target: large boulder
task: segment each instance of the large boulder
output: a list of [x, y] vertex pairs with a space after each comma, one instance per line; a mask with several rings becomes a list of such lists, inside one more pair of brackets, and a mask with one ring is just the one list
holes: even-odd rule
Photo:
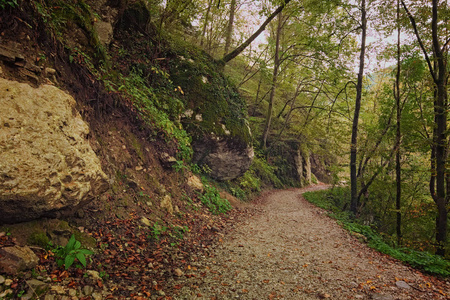
[[103, 172], [98, 158], [91, 148], [87, 139], [89, 129], [75, 108], [76, 102], [71, 96], [53, 86], [45, 85], [38, 88], [33, 88], [26, 84], [0, 78], [0, 212], [0, 223], [14, 223], [38, 218], [44, 216], [55, 216], [57, 212], [68, 213], [87, 203], [107, 190], [108, 186], [107, 176]]
[[193, 162], [202, 165], [207, 165], [210, 169], [210, 176], [218, 180], [232, 180], [244, 174], [248, 169], [254, 157], [254, 149], [249, 145], [229, 139], [210, 136], [199, 141], [193, 142], [194, 154]]

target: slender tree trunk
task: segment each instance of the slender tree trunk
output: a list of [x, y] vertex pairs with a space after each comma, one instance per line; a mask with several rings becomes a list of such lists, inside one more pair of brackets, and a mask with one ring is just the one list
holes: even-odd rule
[[448, 76], [446, 59], [439, 43], [438, 28], [438, 0], [433, 0], [432, 17], [432, 35], [434, 56], [437, 60], [437, 66], [438, 66], [436, 82], [437, 93], [436, 104], [436, 145], [436, 190], [435, 201], [437, 205], [438, 213], [436, 224], [437, 229], [436, 238], [438, 245], [436, 253], [439, 255], [445, 255], [445, 244], [447, 240], [447, 196], [446, 186], [447, 176], [445, 169], [447, 153], [447, 76]]
[[233, 32], [234, 22], [236, 6], [236, 0], [231, 0], [231, 3], [230, 12], [227, 30], [226, 35], [226, 41], [225, 45], [224, 54], [225, 56], [227, 54], [231, 45], [231, 43]]
[[256, 91], [255, 101], [252, 111], [251, 116], [254, 116], [256, 111], [257, 103], [258, 105], [258, 100], [260, 92], [262, 81], [262, 73], [258, 82], [257, 93]]
[[209, 21], [209, 17], [212, 4], [212, 1], [214, 0], [209, 0], [208, 3], [207, 9], [204, 22], [201, 37], [200, 44], [202, 47], [204, 42], [207, 26]]
[[[401, 59], [401, 51], [400, 47], [401, 43], [400, 11], [400, 2], [401, 1], [397, 0], [397, 20], [398, 24], [397, 41], [397, 70], [395, 88], [396, 110], [397, 115], [396, 142], [397, 145], [400, 145], [401, 141], [401, 125], [400, 86]], [[401, 245], [402, 238], [401, 223], [402, 225], [401, 204], [401, 158], [400, 147], [398, 147], [396, 154], [396, 222], [397, 244]]]
[[436, 254], [445, 256], [445, 244], [447, 240], [447, 209], [450, 178], [445, 166], [447, 155], [447, 112], [446, 108], [448, 103], [447, 86], [448, 75], [447, 66], [447, 56], [441, 48], [438, 31], [438, 12], [439, 0], [432, 0], [432, 18], [431, 22], [433, 53], [433, 60], [430, 59], [419, 34], [415, 20], [405, 4], [403, 0], [401, 0], [402, 4], [409, 18], [422, 51], [425, 57], [429, 70], [430, 74], [433, 79], [435, 87], [434, 107], [435, 121], [435, 127], [433, 131], [433, 143], [431, 151], [431, 165], [430, 190], [431, 195], [437, 206], [436, 229], [436, 239], [437, 245], [436, 250]]
[[224, 63], [226, 63], [233, 59], [241, 53], [249, 45], [264, 31], [266, 27], [270, 22], [273, 19], [278, 15], [291, 0], [285, 0], [283, 4], [276, 9], [266, 20], [255, 33], [251, 36], [239, 46], [231, 52], [225, 55], [221, 60]]
[[361, 38], [361, 44], [360, 57], [358, 79], [356, 89], [356, 93], [355, 108], [352, 129], [351, 145], [350, 162], [351, 196], [351, 210], [356, 216], [358, 204], [358, 196], [357, 173], [357, 146], [358, 126], [359, 116], [361, 104], [362, 92], [364, 69], [365, 56], [366, 44], [366, 31], [367, 27], [366, 12], [366, 4], [365, 0], [361, 0], [361, 27], [362, 31]]
[[267, 140], [270, 129], [273, 111], [273, 105], [277, 82], [279, 65], [280, 64], [279, 53], [280, 43], [280, 39], [282, 27], [282, 14], [278, 14], [278, 21], [276, 33], [276, 42], [274, 60], [274, 67], [272, 81], [271, 90], [269, 100], [269, 105], [267, 113], [265, 126], [264, 129], [262, 142], [261, 144], [264, 151], [267, 147]]

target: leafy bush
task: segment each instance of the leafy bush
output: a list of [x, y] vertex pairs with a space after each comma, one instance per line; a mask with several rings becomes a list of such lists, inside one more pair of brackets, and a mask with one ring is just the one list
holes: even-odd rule
[[55, 254], [57, 258], [57, 264], [60, 268], [64, 264], [66, 270], [72, 266], [76, 258], [85, 268], [87, 263], [86, 260], [86, 256], [94, 254], [91, 250], [81, 248], [81, 242], [76, 240], [74, 235], [72, 235], [68, 242], [66, 246], [64, 247], [59, 246], [59, 247], [55, 249]]

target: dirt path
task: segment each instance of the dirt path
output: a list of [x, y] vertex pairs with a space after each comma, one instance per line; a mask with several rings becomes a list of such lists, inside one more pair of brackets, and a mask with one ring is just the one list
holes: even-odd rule
[[238, 225], [233, 232], [226, 234], [215, 248], [212, 256], [202, 258], [185, 271], [184, 275], [171, 284], [175, 286], [173, 299], [341, 299], [450, 299], [442, 294], [449, 294], [450, 283], [436, 280], [374, 251], [354, 238], [328, 217], [324, 211], [310, 204], [300, 195], [304, 192], [326, 188], [326, 186], [314, 186], [307, 188], [275, 192], [266, 196], [260, 204], [255, 204], [262, 211]]

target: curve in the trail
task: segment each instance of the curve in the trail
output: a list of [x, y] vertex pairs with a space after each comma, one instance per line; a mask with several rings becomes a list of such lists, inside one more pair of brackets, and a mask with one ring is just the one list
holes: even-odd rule
[[213, 257], [204, 257], [194, 264], [185, 277], [176, 279], [171, 284], [178, 287], [172, 298], [177, 299], [340, 299], [446, 299], [445, 292], [433, 285], [432, 279], [367, 247], [344, 230], [322, 210], [310, 204], [301, 196], [304, 192], [328, 188], [322, 184], [306, 188], [280, 191], [269, 194], [258, 206], [262, 211], [238, 225], [234, 231], [226, 235], [215, 248]]

